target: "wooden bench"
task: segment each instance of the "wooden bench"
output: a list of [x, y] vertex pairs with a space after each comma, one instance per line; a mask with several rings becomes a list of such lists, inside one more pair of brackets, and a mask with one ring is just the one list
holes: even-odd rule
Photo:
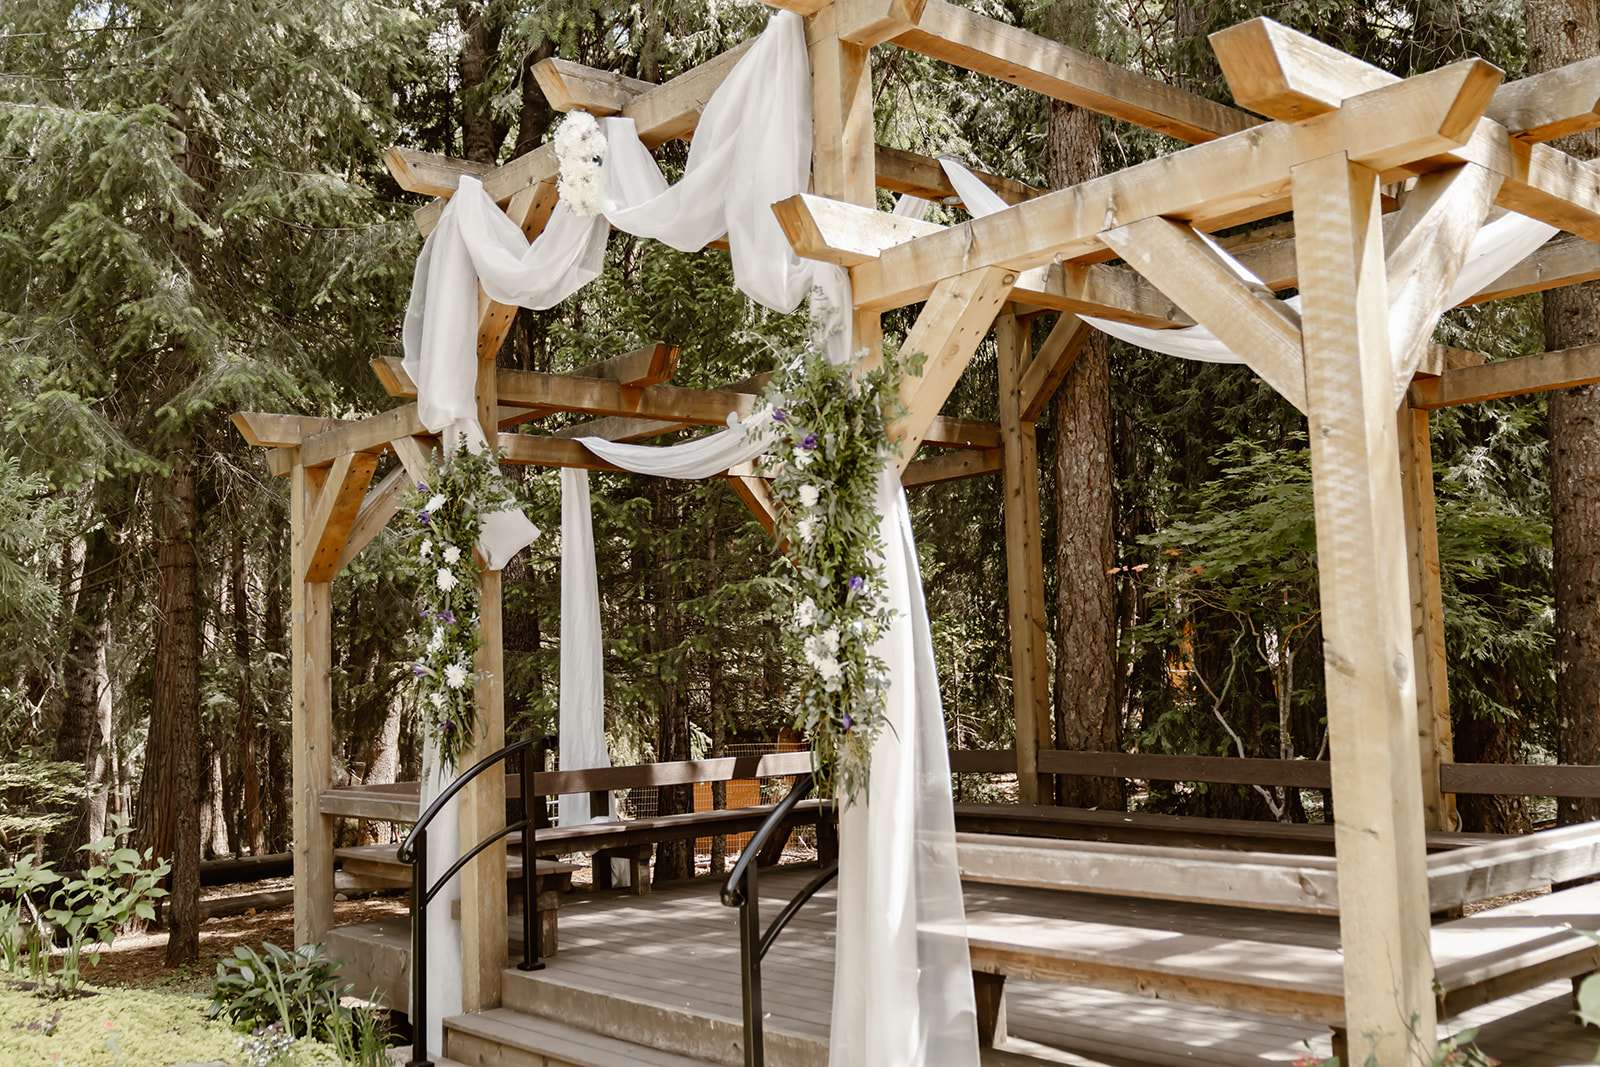
[[[963, 833], [956, 836], [962, 877], [970, 881], [1325, 915], [1338, 913], [1338, 881], [1333, 857], [1094, 841], [1058, 840]], [[1431, 854], [1427, 861], [1431, 912], [1455, 917], [1467, 904], [1544, 888], [1600, 874], [1600, 821], [1510, 838], [1488, 840]]]
[[[1216, 936], [1173, 929], [986, 911], [967, 915], [966, 927], [977, 995], [980, 1037], [987, 1046], [1004, 1034], [1004, 983], [1007, 976], [1079, 985], [1329, 1025], [1335, 1032], [1335, 1053], [1349, 1062], [1344, 1020], [1342, 953], [1335, 947]], [[1431, 932], [1440, 1019], [1561, 977], [1576, 980], [1600, 968], [1600, 946], [1575, 930], [1600, 928], [1600, 884], [1589, 884], [1503, 906], [1435, 926]]]
[[[412, 888], [412, 866], [399, 861], [397, 845], [375, 845], [336, 848], [335, 853], [344, 873], [358, 886], [369, 888]], [[558, 946], [558, 914], [562, 896], [571, 888], [572, 874], [580, 868], [576, 865], [540, 857], [535, 868], [535, 909], [541, 932], [542, 956], [555, 956]], [[519, 899], [524, 869], [523, 856], [513, 851], [507, 855], [508, 902]], [[516, 928], [521, 929], [520, 912]]]
[[[1068, 807], [970, 803], [954, 804], [957, 829], [965, 832], [1123, 843], [1333, 856], [1334, 826], [1327, 824], [1290, 824], [1262, 821], [1109, 811]], [[1424, 837], [1429, 852], [1444, 851], [1505, 839], [1507, 835], [1430, 831]]]

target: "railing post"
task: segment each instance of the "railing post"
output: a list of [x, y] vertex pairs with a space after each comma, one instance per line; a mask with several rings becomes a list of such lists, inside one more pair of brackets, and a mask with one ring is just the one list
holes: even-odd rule
[[764, 1067], [764, 1046], [760, 944], [762, 939], [759, 911], [758, 865], [753, 862], [746, 868], [742, 890], [744, 898], [740, 913], [740, 943], [741, 951], [745, 1041], [744, 1060], [746, 1067]]
[[543, 970], [544, 964], [539, 960], [543, 953], [542, 930], [537, 914], [536, 899], [538, 888], [536, 839], [534, 777], [534, 746], [530, 744], [521, 752], [521, 797], [524, 826], [523, 833], [523, 888], [524, 958], [517, 968], [522, 971]]
[[415, 831], [415, 843], [413, 851], [412, 926], [412, 957], [411, 962], [412, 1000], [410, 1018], [413, 1031], [412, 1058], [407, 1067], [432, 1067], [432, 1062], [428, 1057], [427, 1044], [426, 983], [427, 961], [426, 911], [428, 894], [427, 879], [427, 832], [424, 826]]

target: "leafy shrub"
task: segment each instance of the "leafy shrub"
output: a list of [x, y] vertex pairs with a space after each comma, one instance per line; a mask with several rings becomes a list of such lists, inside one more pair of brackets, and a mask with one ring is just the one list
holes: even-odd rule
[[291, 952], [268, 942], [260, 953], [246, 946], [236, 946], [233, 956], [218, 963], [209, 1010], [210, 1017], [225, 1016], [242, 1028], [255, 1029], [277, 1023], [292, 1037], [312, 1036], [332, 1042], [349, 1036], [352, 1012], [339, 1001], [353, 986], [340, 980], [338, 970], [341, 960], [328, 956], [321, 944], [303, 945]]
[[[98, 962], [101, 944], [110, 947], [119, 929], [136, 916], [148, 920], [155, 919], [154, 901], [167, 893], [158, 884], [171, 868], [167, 860], [154, 861], [150, 848], [142, 854], [122, 843], [133, 831], [124, 819], [113, 816], [105, 836], [80, 848], [99, 860], [79, 875], [65, 878], [30, 854], [20, 855], [13, 866], [0, 872], [0, 966], [14, 973], [22, 963], [32, 979], [42, 984], [48, 979], [49, 947], [60, 933], [65, 941], [55, 992], [75, 993], [82, 980], [82, 962], [86, 954], [90, 965]], [[56, 886], [46, 906], [40, 907], [38, 900], [49, 886]]]

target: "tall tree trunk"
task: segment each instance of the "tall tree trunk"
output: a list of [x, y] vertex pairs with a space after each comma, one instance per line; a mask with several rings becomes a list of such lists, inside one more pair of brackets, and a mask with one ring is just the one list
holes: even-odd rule
[[[1116, 637], [1118, 607], [1114, 576], [1114, 480], [1108, 350], [1104, 336], [1098, 333], [1085, 345], [1053, 400], [1056, 581], [1054, 696], [1056, 747], [1069, 750], [1114, 751], [1120, 747], [1120, 716], [1118, 711]], [[1096, 177], [1101, 173], [1099, 118], [1095, 112], [1054, 101], [1051, 106], [1048, 134], [1048, 162], [1051, 185], [1061, 189]], [[1125, 805], [1122, 782], [1118, 779], [1057, 777], [1056, 799], [1059, 804], [1121, 810]]]
[[463, 156], [469, 161], [490, 164], [497, 164], [500, 147], [508, 131], [507, 126], [494, 120], [491, 98], [485, 89], [491, 61], [498, 46], [502, 26], [486, 20], [484, 5], [468, 2], [458, 3], [457, 10], [462, 32], [462, 49], [459, 59], [461, 79]]
[[[660, 652], [658, 665], [661, 701], [656, 759], [663, 762], [686, 760], [691, 757], [688, 706], [678, 665], [669, 660], [683, 638], [683, 619], [680, 609], [684, 588], [675, 576], [675, 538], [682, 520], [674, 485], [658, 479], [654, 485], [656, 526], [663, 545], [659, 561], [656, 635]], [[692, 877], [694, 870], [693, 839], [658, 843], [653, 879], [657, 883]], [[684, 814], [693, 808], [692, 786], [658, 786], [658, 815]]]
[[[1552, 393], [1549, 408], [1554, 596], [1558, 761], [1565, 764], [1600, 764], [1600, 387], [1586, 386]], [[1540, 73], [1600, 54], [1600, 23], [1593, 0], [1525, 0], [1525, 25], [1530, 74]], [[1600, 341], [1600, 283], [1592, 282], [1546, 292], [1544, 299], [1545, 343], [1550, 351]], [[1558, 810], [1559, 822], [1567, 824], [1600, 818], [1600, 799], [1561, 799]], [[1555, 146], [1582, 160], [1600, 157], [1600, 134], [1593, 131], [1560, 139]]]
[[227, 856], [232, 852], [224, 807], [223, 759], [220, 745], [211, 742], [205, 746], [203, 765], [208, 776], [207, 781], [205, 812], [206, 831], [202, 835], [202, 845], [215, 857]]
[[71, 641], [62, 667], [64, 702], [53, 753], [55, 761], [75, 763], [85, 768], [85, 787], [73, 805], [71, 821], [51, 836], [47, 854], [60, 870], [81, 868], [79, 848], [100, 835], [92, 832], [93, 813], [98, 807], [102, 827], [105, 807], [104, 761], [100, 752], [108, 736], [104, 731], [110, 695], [103, 690], [107, 606], [117, 547], [110, 530], [103, 524], [88, 533], [73, 611]]
[[198, 562], [192, 537], [197, 518], [195, 471], [184, 447], [176, 450], [158, 505], [158, 549], [154, 677], [148, 742], [138, 808], [142, 842], [159, 856], [171, 857], [173, 869], [169, 879], [167, 964], [172, 967], [195, 960], [198, 952], [200, 828], [198, 673], [200, 638], [198, 603]]
[[251, 683], [251, 636], [249, 622], [248, 579], [246, 564], [246, 542], [243, 535], [236, 537], [233, 550], [230, 598], [233, 618], [235, 665], [237, 673], [236, 705], [239, 736], [239, 773], [244, 820], [241, 850], [247, 846], [252, 854], [259, 855], [265, 851], [265, 837], [262, 812], [256, 718], [253, 687]]

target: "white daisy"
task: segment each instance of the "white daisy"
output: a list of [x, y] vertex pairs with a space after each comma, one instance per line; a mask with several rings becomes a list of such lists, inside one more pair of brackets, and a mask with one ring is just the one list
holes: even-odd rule
[[803, 507], [811, 508], [816, 506], [820, 498], [820, 490], [816, 485], [807, 483], [799, 487], [799, 498]]
[[460, 664], [451, 664], [445, 668], [445, 679], [448, 686], [453, 689], [461, 689], [465, 684], [469, 675], [466, 668]]
[[459, 584], [459, 580], [455, 574], [447, 569], [440, 568], [436, 575], [435, 584], [442, 592], [450, 592]]
[[436, 493], [425, 504], [423, 510], [432, 513], [444, 507], [446, 503], [446, 499], [445, 495], [441, 493]]
[[443, 551], [443, 558], [446, 564], [456, 564], [460, 559], [462, 554], [460, 548], [454, 545], [450, 545]]

